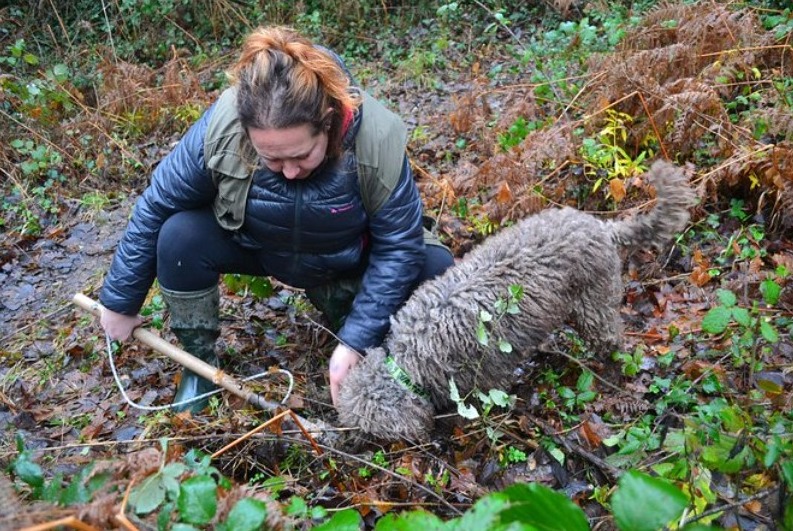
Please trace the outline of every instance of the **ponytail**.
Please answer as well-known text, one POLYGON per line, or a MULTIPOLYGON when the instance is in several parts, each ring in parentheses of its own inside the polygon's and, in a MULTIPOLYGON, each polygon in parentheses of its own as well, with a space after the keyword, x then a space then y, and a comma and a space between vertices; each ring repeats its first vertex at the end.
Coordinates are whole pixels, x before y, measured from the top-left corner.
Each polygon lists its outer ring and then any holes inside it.
POLYGON ((309 124, 317 134, 324 130, 328 133, 328 157, 335 158, 340 156, 345 116, 360 105, 360 95, 350 90, 349 79, 345 71, 329 53, 319 48, 290 28, 282 27, 258 28, 248 36, 243 44, 239 60, 229 71, 230 81, 238 87, 237 106, 243 128, 280 129, 309 124))

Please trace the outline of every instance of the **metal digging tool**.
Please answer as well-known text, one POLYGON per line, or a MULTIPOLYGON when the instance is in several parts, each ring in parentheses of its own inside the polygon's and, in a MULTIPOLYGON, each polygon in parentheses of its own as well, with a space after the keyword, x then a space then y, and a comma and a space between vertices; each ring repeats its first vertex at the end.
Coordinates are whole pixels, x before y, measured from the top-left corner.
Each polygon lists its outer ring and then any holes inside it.
MULTIPOLYGON (((270 401, 255 393, 231 376, 170 343, 148 330, 139 327, 133 331, 132 336, 146 345, 170 358, 181 365, 258 408, 266 411, 273 412, 282 407, 282 404, 270 401)), ((327 443, 333 443, 328 440, 329 434, 324 423, 315 423, 293 414, 297 422, 301 423, 303 428, 318 440, 327 443)), ((78 292, 73 298, 73 303, 100 318, 103 308, 101 304, 78 292)))

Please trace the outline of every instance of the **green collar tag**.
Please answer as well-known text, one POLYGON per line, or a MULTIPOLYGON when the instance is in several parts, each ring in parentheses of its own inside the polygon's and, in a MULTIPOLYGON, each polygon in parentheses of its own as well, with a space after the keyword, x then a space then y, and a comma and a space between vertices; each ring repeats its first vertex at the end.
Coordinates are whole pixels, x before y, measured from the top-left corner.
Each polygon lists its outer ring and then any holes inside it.
POLYGON ((407 373, 396 362, 393 357, 389 355, 385 360, 386 366, 391 376, 404 387, 404 388, 418 396, 425 399, 429 399, 429 395, 426 390, 416 385, 407 373))

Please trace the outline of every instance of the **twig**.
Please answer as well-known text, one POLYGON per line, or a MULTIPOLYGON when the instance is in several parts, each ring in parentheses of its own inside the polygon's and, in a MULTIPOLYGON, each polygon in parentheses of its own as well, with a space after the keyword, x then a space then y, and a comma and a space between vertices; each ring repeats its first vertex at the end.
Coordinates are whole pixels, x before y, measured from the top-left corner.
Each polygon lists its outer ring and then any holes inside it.
POLYGON ((19 531, 46 531, 55 529, 62 526, 71 527, 80 531, 102 531, 97 528, 83 522, 74 516, 70 516, 64 518, 20 529, 19 531))
POLYGON ((595 73, 593 78, 587 81, 565 107, 559 117, 557 117, 557 122, 563 116, 567 114, 568 110, 572 107, 576 100, 593 84, 606 75, 606 70, 595 73))
POLYGON ((660 147, 665 159, 670 160, 670 158, 663 142, 662 137, 658 129, 645 99, 641 91, 636 91, 637 96, 638 95, 644 109, 646 115, 654 131, 659 143, 660 147))
POLYGON ((545 347, 541 350, 548 353, 560 355, 576 364, 583 369, 591 372, 596 379, 610 388, 620 394, 628 394, 625 390, 610 382, 599 375, 588 367, 582 361, 563 351, 558 349, 545 347))
POLYGON ((755 494, 746 498, 717 507, 714 507, 694 516, 689 519, 681 518, 680 527, 681 528, 687 524, 695 522, 712 515, 739 507, 749 502, 759 500, 769 496, 776 492, 778 488, 773 488, 755 494))
POLYGON ((712 170, 708 172, 701 175, 695 182, 701 181, 705 179, 709 176, 717 172, 722 170, 724 168, 739 162, 746 159, 774 148, 776 144, 769 144, 763 146, 760 148, 751 152, 745 154, 737 158, 733 159, 729 159, 724 163, 718 166, 712 170))
POLYGON ((118 513, 114 517, 115 521, 124 528, 128 531, 138 531, 136 526, 129 521, 125 514, 126 508, 133 484, 134 484, 135 480, 133 479, 129 484, 126 490, 118 513))
POLYGON ((109 20, 107 13, 107 8, 105 0, 101 0, 102 7, 103 13, 107 27, 107 32, 111 49, 113 53, 114 61, 117 65, 118 61, 118 57, 112 34, 112 27, 109 20))
MULTIPOLYGON (((57 19, 64 36, 66 39, 70 53, 73 47, 71 39, 64 23, 53 1, 54 0, 49 0, 49 3, 57 19)), ((54 40, 54 42, 57 46, 58 42, 54 40)))
MULTIPOLYGON (((436 499, 445 507, 457 515, 462 515, 462 512, 446 500, 433 490, 413 480, 392 471, 375 463, 354 455, 335 448, 318 443, 317 445, 325 451, 336 454, 348 459, 364 464, 368 467, 376 469, 393 478, 411 485, 436 499)), ((306 444, 304 440, 289 438, 280 438, 284 441, 306 444)))
MULTIPOLYGON (((285 410, 240 437, 223 447, 219 450, 210 455, 211 459, 215 459, 230 449, 245 441, 275 422, 291 413, 291 410, 285 410)), ((298 425, 304 435, 306 434, 303 427, 298 423, 298 425)), ((318 455, 322 455, 320 451, 318 455)))
POLYGON ((554 441, 563 446, 570 452, 572 452, 586 459, 596 466, 610 478, 615 481, 622 475, 624 471, 606 462, 606 461, 581 447, 581 446, 555 434, 555 431, 550 428, 545 422, 527 413, 526 417, 543 431, 545 435, 554 439, 554 441))

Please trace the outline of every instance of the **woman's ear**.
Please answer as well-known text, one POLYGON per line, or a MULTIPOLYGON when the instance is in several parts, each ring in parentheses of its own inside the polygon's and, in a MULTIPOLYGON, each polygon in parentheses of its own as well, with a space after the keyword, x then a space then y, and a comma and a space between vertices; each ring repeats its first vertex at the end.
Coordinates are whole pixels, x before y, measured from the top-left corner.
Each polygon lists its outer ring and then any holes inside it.
POLYGON ((334 109, 331 107, 329 107, 324 114, 322 118, 322 123, 325 131, 329 131, 331 127, 332 123, 332 117, 334 113, 334 109))

